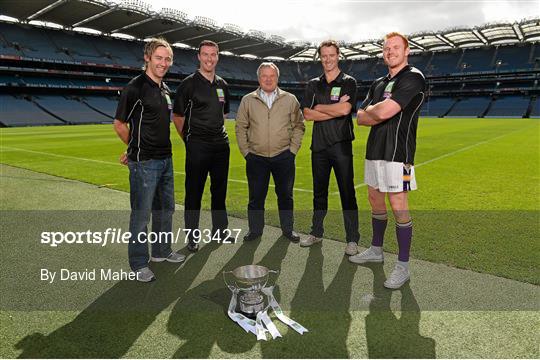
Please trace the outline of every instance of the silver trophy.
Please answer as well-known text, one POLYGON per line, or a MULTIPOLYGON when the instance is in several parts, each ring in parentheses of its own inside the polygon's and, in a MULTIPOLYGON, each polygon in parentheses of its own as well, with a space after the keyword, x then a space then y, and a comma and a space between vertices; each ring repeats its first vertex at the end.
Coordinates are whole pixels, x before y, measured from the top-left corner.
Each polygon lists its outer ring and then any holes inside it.
POLYGON ((266 296, 262 293, 263 288, 267 287, 269 277, 271 273, 275 274, 277 279, 278 271, 272 270, 260 265, 246 265, 237 268, 232 271, 224 271, 223 274, 225 283, 228 287, 237 298, 238 310, 243 314, 251 319, 255 319, 258 313, 264 310, 268 305, 265 301, 266 296))

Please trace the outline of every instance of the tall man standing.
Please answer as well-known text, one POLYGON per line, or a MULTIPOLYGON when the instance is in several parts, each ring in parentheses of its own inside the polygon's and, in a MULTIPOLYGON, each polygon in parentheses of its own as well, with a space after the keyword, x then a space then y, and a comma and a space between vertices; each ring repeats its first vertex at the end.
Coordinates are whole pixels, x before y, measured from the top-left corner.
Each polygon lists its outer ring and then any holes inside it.
POLYGON ((120 162, 129 168, 131 214, 129 229, 131 236, 128 251, 130 267, 136 273, 137 281, 148 282, 155 279, 153 272, 148 268, 149 254, 147 242, 147 226, 152 214, 152 231, 157 234, 162 233, 166 236, 159 236, 160 241, 151 244, 152 261, 157 262, 167 261, 172 262, 182 262, 186 256, 171 251, 172 231, 172 216, 175 208, 172 151, 170 139, 170 117, 172 105, 169 88, 162 80, 172 63, 173 52, 169 44, 163 39, 153 39, 144 46, 144 73, 131 80, 122 92, 114 120, 114 128, 119 137, 128 147, 127 151, 121 155, 120 162))
POLYGON ((248 214, 249 230, 248 234, 243 237, 245 241, 253 240, 261 236, 264 228, 264 205, 269 185, 270 173, 273 176, 278 203, 280 220, 283 236, 296 243, 301 239, 293 230, 293 188, 295 176, 295 157, 300 147, 305 129, 299 103, 294 95, 278 88, 279 68, 272 62, 262 62, 257 71, 259 86, 257 90, 244 96, 238 109, 236 121, 236 134, 240 151, 246 160, 246 171, 248 180, 249 194, 248 214))
POLYGON ((371 246, 365 251, 349 258, 353 263, 382 262, 384 258, 382 249, 384 234, 387 224, 387 216, 385 198, 387 194, 396 222, 396 232, 399 250, 398 261, 391 275, 384 283, 385 288, 399 289, 410 278, 409 265, 409 254, 412 237, 412 222, 409 212, 407 192, 417 189, 413 164, 416 147, 416 136, 419 112, 424 99, 425 79, 421 72, 408 64, 409 47, 407 38, 397 32, 386 34, 383 50, 383 56, 389 71, 388 75, 375 81, 372 85, 364 104, 365 108, 358 111, 358 124, 371 127, 366 149, 365 172, 365 181, 368 186, 368 196, 372 211, 373 236, 371 246))
POLYGON ((212 229, 211 238, 219 238, 223 240, 228 221, 225 202, 226 198, 230 153, 228 136, 224 124, 224 119, 229 110, 229 97, 228 86, 224 79, 216 75, 215 70, 218 60, 219 49, 217 43, 207 40, 200 42, 198 52, 199 70, 184 79, 179 87, 175 98, 173 112, 173 120, 178 133, 185 143, 186 148, 185 177, 185 228, 188 232, 188 250, 194 252, 198 250, 198 244, 194 231, 198 231, 202 196, 208 175, 210 175, 212 229))
POLYGON ((300 241, 300 246, 310 246, 322 240, 324 230, 323 223, 328 207, 328 193, 330 174, 333 168, 337 180, 343 212, 347 244, 345 252, 348 256, 358 253, 357 246, 359 240, 358 221, 358 209, 355 195, 354 180, 352 142, 354 138, 353 132, 352 113, 356 107, 356 80, 339 69, 338 65, 340 49, 335 41, 329 40, 321 43, 318 48, 318 53, 324 70, 324 74, 309 81, 302 104, 304 116, 307 120, 314 121, 311 150, 312 150, 312 166, 314 197, 313 203, 314 209, 312 221, 312 229, 309 236, 300 241))

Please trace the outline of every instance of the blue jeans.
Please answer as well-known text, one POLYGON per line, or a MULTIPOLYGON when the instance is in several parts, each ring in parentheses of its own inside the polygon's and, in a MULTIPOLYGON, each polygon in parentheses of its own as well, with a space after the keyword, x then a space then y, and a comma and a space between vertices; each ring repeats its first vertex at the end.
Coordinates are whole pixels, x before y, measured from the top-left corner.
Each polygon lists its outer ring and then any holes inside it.
POLYGON ((151 249, 153 257, 167 257, 172 251, 171 247, 172 237, 172 217, 175 208, 174 195, 174 181, 172 158, 154 159, 142 161, 129 161, 128 165, 130 173, 130 196, 131 210, 129 230, 132 235, 128 247, 128 252, 130 267, 134 271, 147 266, 149 260, 148 241, 148 224, 152 215, 152 232, 159 237, 151 238, 151 249))

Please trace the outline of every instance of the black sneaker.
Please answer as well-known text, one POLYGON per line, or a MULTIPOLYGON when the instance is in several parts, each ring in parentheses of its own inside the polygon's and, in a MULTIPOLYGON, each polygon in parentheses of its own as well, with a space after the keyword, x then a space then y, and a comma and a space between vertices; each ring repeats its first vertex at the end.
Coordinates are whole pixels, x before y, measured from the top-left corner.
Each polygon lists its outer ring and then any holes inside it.
POLYGON ((292 242, 294 243, 298 243, 300 241, 300 237, 296 232, 292 231, 290 232, 283 232, 282 235, 283 236, 288 239, 292 242))
POLYGON ((253 241, 260 238, 262 235, 263 234, 259 233, 248 232, 243 238, 244 241, 253 241))
POLYGON ((195 242, 190 240, 187 245, 187 249, 191 252, 197 252, 199 249, 199 244, 195 242))

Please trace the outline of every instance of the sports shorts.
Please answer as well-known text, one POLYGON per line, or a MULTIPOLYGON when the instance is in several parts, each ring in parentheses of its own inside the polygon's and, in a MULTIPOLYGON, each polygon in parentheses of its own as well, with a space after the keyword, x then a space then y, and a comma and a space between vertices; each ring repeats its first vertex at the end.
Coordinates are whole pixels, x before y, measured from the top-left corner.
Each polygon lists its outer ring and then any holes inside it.
POLYGON ((417 186, 415 176, 414 166, 398 162, 391 162, 383 160, 369 160, 365 159, 364 176, 364 182, 368 185, 379 190, 381 192, 400 192, 416 190, 417 186))

